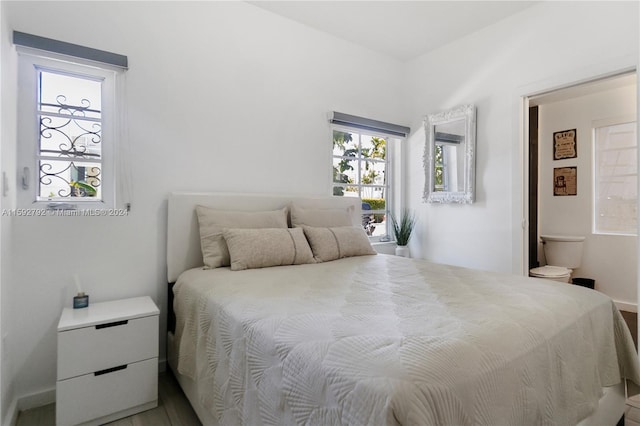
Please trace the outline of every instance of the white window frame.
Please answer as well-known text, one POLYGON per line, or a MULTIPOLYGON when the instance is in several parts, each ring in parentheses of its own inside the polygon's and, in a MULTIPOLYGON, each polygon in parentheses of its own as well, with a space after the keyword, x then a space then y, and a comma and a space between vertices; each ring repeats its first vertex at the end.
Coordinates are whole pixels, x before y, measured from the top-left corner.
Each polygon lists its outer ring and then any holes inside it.
POLYGON ((117 68, 78 58, 43 51, 26 47, 18 46, 18 130, 18 189, 17 202, 19 207, 41 209, 113 209, 116 202, 116 173, 115 160, 117 132, 116 89, 120 72, 117 68), (79 76, 102 81, 101 112, 101 200, 96 200, 89 197, 70 197, 64 201, 38 200, 39 182, 39 142, 40 126, 37 107, 38 91, 38 69, 74 76, 79 76))
MULTIPOLYGON (((629 116, 607 119, 597 120, 592 123, 592 154, 593 162, 592 166, 593 180, 593 198, 592 233, 595 235, 630 236, 634 237, 638 235, 638 227, 640 223, 637 223, 636 232, 634 233, 619 231, 621 232, 599 230, 597 225, 598 205, 598 175, 597 170, 599 166, 598 159, 598 150, 596 137, 596 133, 598 128, 634 123, 636 126, 636 134, 638 130, 636 116, 629 116)), ((636 155, 639 148, 637 142, 637 133, 636 136, 636 155)), ((638 170, 636 166, 636 179, 637 181, 638 170)), ((637 198, 640 194, 637 194, 635 205, 637 206, 637 198)))
MULTIPOLYGON (((333 142, 333 132, 337 131, 381 138, 386 140, 385 169, 385 210, 371 210, 371 214, 383 214, 386 216, 385 225, 385 231, 383 235, 375 236, 369 236, 370 242, 387 242, 392 240, 392 234, 391 220, 390 216, 394 211, 393 207, 396 187, 394 182, 393 157, 393 139, 402 140, 402 137, 343 125, 331 124, 331 138, 333 142)), ((333 155, 333 143, 331 144, 330 181, 330 194, 333 195, 333 188, 336 186, 343 186, 339 183, 333 181, 333 162, 335 158, 341 158, 333 155)), ((362 187, 380 186, 382 185, 370 185, 358 183, 360 184, 344 184, 344 187, 358 187, 358 197, 362 198, 362 187)), ((358 157, 353 159, 358 161, 358 176, 361 176, 361 168, 364 161, 360 154, 361 142, 358 145, 358 157)))

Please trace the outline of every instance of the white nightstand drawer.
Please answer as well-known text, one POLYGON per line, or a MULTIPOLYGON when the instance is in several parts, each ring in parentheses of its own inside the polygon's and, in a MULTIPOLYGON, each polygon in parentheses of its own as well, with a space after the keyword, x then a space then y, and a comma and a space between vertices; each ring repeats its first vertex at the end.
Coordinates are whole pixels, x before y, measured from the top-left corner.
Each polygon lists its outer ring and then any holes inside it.
POLYGON ((58 332, 58 381, 150 358, 157 357, 159 333, 158 326, 158 315, 104 323, 93 326, 58 332))
POLYGON ((153 358, 143 361, 129 364, 101 372, 89 374, 57 382, 56 397, 57 397, 56 420, 58 426, 74 425, 102 418, 120 412, 145 404, 153 403, 152 407, 157 405, 158 358, 153 358))

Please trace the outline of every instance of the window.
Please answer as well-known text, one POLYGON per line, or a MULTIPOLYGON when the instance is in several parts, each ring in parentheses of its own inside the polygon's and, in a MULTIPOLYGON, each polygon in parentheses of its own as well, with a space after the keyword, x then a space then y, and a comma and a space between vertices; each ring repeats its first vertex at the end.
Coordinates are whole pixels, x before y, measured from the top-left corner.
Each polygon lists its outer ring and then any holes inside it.
POLYGON ((122 69, 97 61, 93 54, 108 53, 21 33, 14 33, 14 42, 19 45, 18 94, 18 132, 19 138, 18 153, 19 169, 22 180, 18 201, 21 206, 40 206, 51 208, 90 208, 111 207, 115 206, 115 191, 116 105, 116 80, 122 69), (82 57, 68 56, 69 50, 82 53, 82 57), (31 48, 38 47, 44 46, 45 50, 31 48), (55 48, 48 50, 52 44, 55 48))
POLYGON ((402 126, 333 111, 328 118, 332 125, 332 190, 334 196, 353 196, 362 198, 362 227, 373 241, 388 241, 391 234, 390 212, 392 212, 393 192, 399 185, 394 186, 391 153, 399 146, 399 142, 409 134, 410 128, 402 126))
POLYGON ((360 197, 362 201, 362 227, 373 241, 388 241, 391 234, 390 212, 393 212, 394 191, 400 192, 399 182, 393 182, 394 174, 392 169, 397 160, 392 160, 392 153, 399 148, 400 141, 407 137, 411 129, 407 127, 333 111, 329 116, 329 122, 333 124, 332 129, 333 150, 332 159, 332 195, 344 197, 360 197))
POLYGON ((39 129, 36 157, 39 174, 36 195, 36 201, 64 201, 77 198, 90 198, 97 201, 103 201, 102 176, 104 159, 102 137, 102 91, 104 79, 96 79, 92 76, 70 75, 58 70, 49 70, 36 66, 37 84, 37 98, 36 111, 39 129))
POLYGON ((339 128, 333 128, 333 196, 356 196, 362 199, 363 216, 362 223, 365 230, 370 237, 380 237, 390 235, 386 219, 390 209, 388 204, 390 187, 389 171, 390 167, 389 153, 387 149, 390 137, 382 136, 376 136, 368 132, 339 128))
POLYGON ((637 148, 636 125, 635 121, 598 127, 594 129, 594 166, 595 185, 594 232, 604 234, 637 235, 637 148))

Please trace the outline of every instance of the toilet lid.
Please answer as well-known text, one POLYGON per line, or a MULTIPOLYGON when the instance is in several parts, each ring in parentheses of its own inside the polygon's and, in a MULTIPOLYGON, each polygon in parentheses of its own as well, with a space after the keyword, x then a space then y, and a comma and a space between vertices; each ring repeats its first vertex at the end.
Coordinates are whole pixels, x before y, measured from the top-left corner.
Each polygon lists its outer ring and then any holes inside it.
POLYGON ((534 268, 530 270, 530 274, 534 276, 543 277, 551 277, 555 278, 567 276, 571 274, 571 270, 567 268, 563 267, 553 266, 549 265, 545 266, 534 268))

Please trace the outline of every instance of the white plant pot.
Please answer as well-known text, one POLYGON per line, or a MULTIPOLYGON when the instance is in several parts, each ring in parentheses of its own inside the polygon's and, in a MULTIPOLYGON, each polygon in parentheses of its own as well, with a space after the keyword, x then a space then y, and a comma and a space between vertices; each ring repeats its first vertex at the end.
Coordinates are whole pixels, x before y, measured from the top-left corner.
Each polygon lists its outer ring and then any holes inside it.
POLYGON ((398 256, 405 257, 410 257, 410 251, 408 246, 397 246, 395 250, 395 254, 398 256))

